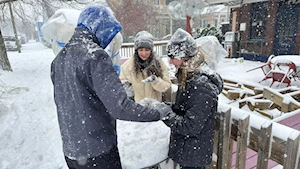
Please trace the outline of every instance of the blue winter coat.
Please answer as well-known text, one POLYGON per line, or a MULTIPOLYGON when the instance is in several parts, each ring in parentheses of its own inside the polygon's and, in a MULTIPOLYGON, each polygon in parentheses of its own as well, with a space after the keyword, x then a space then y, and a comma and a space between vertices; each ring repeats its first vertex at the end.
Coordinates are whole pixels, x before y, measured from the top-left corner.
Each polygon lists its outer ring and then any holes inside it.
POLYGON ((53 61, 51 67, 51 76, 54 86, 54 97, 57 108, 58 119, 62 137, 64 154, 70 158, 74 159, 91 158, 106 153, 117 144, 116 131, 115 124, 117 119, 133 121, 155 121, 159 120, 160 116, 158 112, 141 106, 136 104, 128 98, 116 73, 113 68, 112 62, 107 53, 100 47, 97 39, 92 32, 82 28, 76 28, 74 34, 71 39, 53 61))
POLYGON ((213 150, 213 142, 215 123, 215 113, 217 112, 218 102, 218 95, 222 90, 223 86, 223 82, 220 76, 216 73, 211 75, 200 73, 195 75, 189 80, 187 82, 185 90, 179 89, 176 98, 176 103, 172 107, 173 111, 180 117, 171 127, 171 139, 169 149, 169 157, 182 166, 195 167, 204 166, 211 163, 213 150))

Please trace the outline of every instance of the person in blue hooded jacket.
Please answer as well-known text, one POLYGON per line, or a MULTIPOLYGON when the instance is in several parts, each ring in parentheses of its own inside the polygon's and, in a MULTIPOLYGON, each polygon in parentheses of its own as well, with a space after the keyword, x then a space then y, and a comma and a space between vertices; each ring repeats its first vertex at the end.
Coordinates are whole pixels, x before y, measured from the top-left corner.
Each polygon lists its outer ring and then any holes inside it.
POLYGON ((121 169, 120 159, 117 147, 116 123, 116 119, 142 122, 157 121, 164 117, 167 111, 161 110, 156 110, 141 106, 128 99, 116 72, 114 71, 112 61, 104 50, 114 37, 123 28, 120 24, 104 5, 90 5, 85 8, 80 15, 78 20, 78 24, 72 37, 66 45, 58 54, 51 64, 51 77, 54 87, 54 98, 57 109, 58 119, 63 146, 63 151, 67 164, 70 169, 121 169))

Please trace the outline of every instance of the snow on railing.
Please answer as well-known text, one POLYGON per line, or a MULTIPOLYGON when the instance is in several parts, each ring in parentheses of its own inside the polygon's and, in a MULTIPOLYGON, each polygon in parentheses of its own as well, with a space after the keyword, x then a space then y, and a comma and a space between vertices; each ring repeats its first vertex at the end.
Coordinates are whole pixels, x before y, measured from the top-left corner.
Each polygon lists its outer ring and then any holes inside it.
POLYGON ((296 168, 300 168, 299 159, 299 149, 300 133, 299 131, 275 122, 261 117, 231 106, 219 102, 216 131, 218 131, 218 135, 215 139, 214 153, 217 155, 217 161, 210 164, 219 169, 226 168, 230 168, 235 165, 235 168, 243 169, 246 167, 247 147, 257 152, 258 152, 257 165, 258 168, 268 168, 268 160, 270 159, 280 164, 285 168, 295 169, 296 168), (233 144, 234 140, 237 142, 236 157, 235 163, 237 164, 231 165, 233 144))

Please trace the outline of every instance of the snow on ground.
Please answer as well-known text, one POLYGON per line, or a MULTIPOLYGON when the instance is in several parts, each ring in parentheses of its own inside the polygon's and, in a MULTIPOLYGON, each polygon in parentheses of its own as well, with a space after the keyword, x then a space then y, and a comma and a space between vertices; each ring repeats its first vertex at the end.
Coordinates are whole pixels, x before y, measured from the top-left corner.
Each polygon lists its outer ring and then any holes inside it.
POLYGON ((5 90, 0 97, 0 101, 6 108, 0 109, 0 122, 1 126, 0 133, 1 137, 0 144, 0 169, 28 169, 35 168, 44 169, 67 168, 65 164, 61 150, 61 143, 57 119, 55 112, 56 110, 52 95, 53 91, 50 76, 50 63, 54 56, 52 50, 45 47, 41 44, 32 41, 22 46, 22 53, 14 52, 7 52, 12 66, 13 72, 6 72, 0 71, 0 80, 1 90, 5 90))
MULTIPOLYGON (((56 110, 53 98, 53 89, 50 77, 50 64, 54 57, 52 50, 45 47, 41 44, 35 41, 31 41, 22 46, 22 53, 12 52, 8 52, 9 59, 12 66, 13 72, 8 72, 0 70, 0 125, 1 123, 0 134, 1 138, 0 143, 0 169, 30 169, 34 168, 41 169, 67 169, 62 152, 61 142, 56 113, 56 110)), ((263 62, 244 61, 240 59, 223 59, 219 64, 218 71, 224 78, 263 87, 271 84, 270 80, 261 83, 257 83, 264 77, 262 71, 258 70, 247 73, 245 71, 258 66, 263 62)), ((237 107, 237 102, 233 102, 229 100, 224 96, 220 95, 220 101, 237 107)), ((292 85, 300 87, 299 82, 293 82, 292 85)), ((283 83, 279 88, 284 87, 283 83)), ((272 88, 276 88, 275 84, 272 88)))

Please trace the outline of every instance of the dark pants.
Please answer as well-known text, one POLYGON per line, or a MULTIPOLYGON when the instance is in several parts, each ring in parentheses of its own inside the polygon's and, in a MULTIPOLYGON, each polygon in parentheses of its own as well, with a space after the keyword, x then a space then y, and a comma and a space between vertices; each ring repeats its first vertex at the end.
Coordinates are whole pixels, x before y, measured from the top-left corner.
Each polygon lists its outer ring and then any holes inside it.
POLYGON ((181 166, 180 169, 205 169, 205 165, 204 167, 187 167, 181 166))
POLYGON ((116 147, 112 149, 109 153, 99 156, 91 158, 89 158, 85 160, 72 160, 65 156, 65 159, 69 168, 70 169, 122 169, 119 155, 118 151, 117 146, 116 147))

